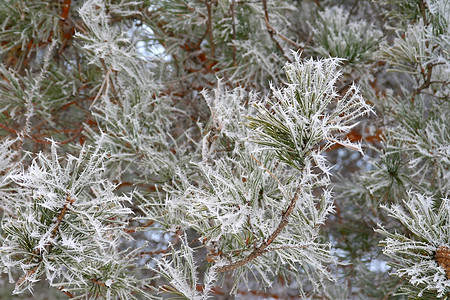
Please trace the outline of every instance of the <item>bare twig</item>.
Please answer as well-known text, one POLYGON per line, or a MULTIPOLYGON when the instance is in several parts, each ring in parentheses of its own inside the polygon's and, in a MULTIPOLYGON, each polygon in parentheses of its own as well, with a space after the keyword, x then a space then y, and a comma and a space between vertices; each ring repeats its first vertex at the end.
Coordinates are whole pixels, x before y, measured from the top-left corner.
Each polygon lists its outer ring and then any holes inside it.
MULTIPOLYGON (((235 4, 235 0, 232 0, 232 2, 230 5, 231 14, 232 20, 232 28, 233 42, 237 39, 236 38, 236 33, 235 14, 234 8, 235 4)), ((236 51, 236 46, 232 42, 232 46, 233 52, 232 51, 233 61, 233 67, 235 67, 237 66, 236 59, 236 55, 237 49, 236 51)))
POLYGON ((269 21, 269 17, 267 5, 267 0, 262 0, 264 12, 264 19, 266 24, 267 30, 271 38, 276 45, 279 49, 286 60, 290 62, 289 58, 285 55, 285 51, 284 50, 277 40, 275 39, 274 34, 276 32, 270 24, 269 21))
POLYGON ((59 142, 59 144, 65 144, 69 143, 78 137, 81 133, 84 127, 83 123, 82 125, 79 126, 76 130, 73 136, 63 141, 59 142))
POLYGON ((92 278, 91 281, 92 283, 103 287, 107 287, 106 286, 105 282, 102 281, 96 278, 92 278))
POLYGON ((51 232, 50 236, 51 240, 55 236, 58 229, 62 221, 62 220, 66 214, 68 209, 68 205, 72 205, 75 200, 75 199, 68 196, 64 205, 60 213, 57 218, 57 222, 56 225, 51 232))
MULTIPOLYGON (((50 239, 54 238, 61 223, 68 210, 68 205, 72 204, 75 200, 75 199, 68 196, 67 195, 66 201, 57 218, 55 227, 54 227, 50 233, 50 239)), ((42 257, 39 257, 37 265, 32 269, 28 271, 17 281, 16 286, 20 286, 27 278, 35 273, 38 269, 42 261, 42 257)), ((34 256, 41 255, 41 249, 35 249, 32 254, 34 256)), ((47 244, 46 246, 50 246, 51 249, 51 244, 47 244)), ((29 263, 30 262, 32 258, 30 258, 28 262, 29 263)))
POLYGON ((322 9, 322 6, 320 4, 320 0, 313 0, 316 5, 317 5, 319 9, 322 9))
POLYGON ((355 8, 356 10, 359 1, 357 0, 355 0, 355 1, 350 10, 346 20, 346 24, 348 24, 352 15, 355 13, 355 8))
POLYGON ((426 66, 426 69, 422 68, 421 69, 421 74, 424 80, 424 82, 417 88, 413 90, 411 97, 411 102, 414 103, 415 99, 415 97, 419 94, 424 90, 428 88, 431 84, 436 83, 441 83, 443 82, 432 81, 431 79, 432 77, 433 67, 442 64, 442 63, 431 64, 431 63, 426 66))
POLYGON ((278 42, 273 35, 275 34, 277 36, 286 42, 291 45, 298 51, 302 52, 311 41, 314 35, 312 32, 311 35, 310 35, 304 45, 302 46, 296 42, 277 31, 270 23, 267 5, 267 0, 263 0, 264 13, 265 15, 264 20, 268 31, 272 39, 288 61, 290 61, 286 56, 281 46, 278 42))
POLYGON ((37 264, 34 268, 30 270, 21 277, 16 284, 16 288, 17 287, 23 284, 27 278, 35 273, 38 269, 40 265, 41 264, 37 264))
POLYGON ((170 248, 166 248, 164 249, 152 251, 147 251, 141 252, 140 251, 139 256, 145 256, 149 255, 150 256, 154 256, 160 254, 165 254, 169 252, 170 250, 170 248))
POLYGON ((133 233, 137 231, 141 231, 145 228, 147 228, 151 226, 154 222, 153 220, 150 220, 141 226, 133 228, 127 228, 123 230, 128 233, 133 233))
POLYGON ((0 128, 2 128, 7 131, 16 136, 18 135, 18 133, 15 129, 5 126, 7 125, 0 124, 0 128))
POLYGON ((108 69, 106 72, 104 80, 103 80, 101 85, 99 91, 94 99, 91 104, 89 108, 89 109, 93 109, 92 108, 99 97, 105 92, 106 92, 109 86, 109 83, 110 79, 109 79, 111 71, 111 68, 108 68, 108 69))
POLYGON ((210 43, 210 52, 211 58, 215 59, 215 47, 213 34, 212 25, 212 17, 211 2, 213 2, 209 0, 205 0, 205 5, 206 3, 208 17, 207 20, 207 31, 210 43))
POLYGON ((252 155, 250 154, 251 157, 266 171, 277 181, 280 186, 284 191, 286 194, 286 191, 281 183, 277 177, 271 172, 258 160, 252 155))
POLYGON ((427 3, 426 5, 425 1, 421 0, 419 1, 419 5, 422 17, 423 20, 425 25, 427 25, 426 9, 427 3))
POLYGON ((269 22, 269 21, 266 16, 265 18, 265 22, 267 27, 269 31, 269 33, 271 32, 275 34, 285 41, 293 46, 297 49, 303 49, 303 47, 297 43, 290 39, 285 36, 277 31, 269 22))
POLYGON ((65 294, 70 298, 74 298, 73 294, 72 294, 69 292, 65 290, 63 286, 62 286, 58 288, 58 290, 65 294))

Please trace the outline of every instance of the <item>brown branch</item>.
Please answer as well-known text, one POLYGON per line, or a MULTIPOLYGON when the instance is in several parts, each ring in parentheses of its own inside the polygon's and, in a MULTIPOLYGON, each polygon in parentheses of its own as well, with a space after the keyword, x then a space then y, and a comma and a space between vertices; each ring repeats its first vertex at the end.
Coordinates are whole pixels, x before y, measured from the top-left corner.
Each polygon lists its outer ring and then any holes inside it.
POLYGON ((34 267, 34 268, 30 270, 20 278, 18 282, 16 283, 16 287, 20 286, 27 278, 36 272, 39 267, 39 264, 34 267))
POLYGON ((285 55, 285 51, 284 50, 277 40, 275 39, 274 34, 278 35, 276 31, 271 25, 270 27, 269 18, 269 17, 267 5, 267 0, 262 0, 264 12, 264 19, 266 24, 267 30, 272 40, 276 45, 278 49, 279 49, 286 60, 290 62, 289 58, 285 55))
POLYGON ((107 68, 105 63, 103 59, 100 59, 100 61, 105 72, 105 76, 100 87, 98 92, 91 104, 89 108, 90 109, 92 109, 96 101, 104 94, 106 94, 109 86, 110 80, 110 73, 112 72, 112 68, 107 68))
POLYGON ((62 7, 60 16, 61 20, 66 20, 68 18, 70 9, 71 1, 72 0, 64 0, 64 1, 61 6, 62 7))
POLYGON ((57 288, 57 289, 68 296, 70 298, 74 298, 74 295, 69 292, 63 289, 65 288, 62 286, 60 287, 57 288))
POLYGON ((18 135, 18 134, 16 130, 8 127, 2 124, 0 124, 0 128, 2 128, 7 131, 11 133, 16 136, 18 135))
POLYGON ((57 218, 57 223, 56 225, 51 232, 50 237, 50 238, 54 238, 59 227, 62 222, 62 220, 66 214, 68 209, 68 205, 71 205, 75 200, 75 199, 68 196, 66 199, 66 202, 63 207, 60 213, 57 218))
POLYGON ((250 153, 250 155, 256 162, 276 180, 280 186, 281 187, 282 187, 285 192, 286 192, 283 186, 277 177, 271 172, 258 160, 252 155, 250 153))
POLYGON ((166 248, 166 249, 157 250, 153 251, 147 251, 141 252, 140 251, 139 256, 147 256, 145 255, 154 256, 160 254, 164 254, 169 252, 170 248, 166 248))
POLYGON ((141 226, 133 228, 128 228, 122 229, 127 233, 134 233, 134 232, 143 230, 143 229, 151 226, 154 222, 153 220, 150 220, 141 226))
MULTIPOLYGON (((268 29, 269 33, 271 32, 278 36, 285 41, 293 46, 297 49, 305 49, 302 46, 280 33, 270 24, 268 19, 266 17, 265 20, 266 26, 268 29)), ((310 38, 307 39, 310 40, 310 38)))
POLYGON ((59 144, 66 144, 72 141, 78 137, 81 133, 84 127, 84 125, 79 125, 81 126, 77 129, 76 130, 74 135, 63 141, 59 142, 59 144))
POLYGON ((216 58, 215 57, 215 47, 213 34, 212 25, 212 17, 211 2, 213 2, 209 0, 205 0, 205 5, 206 3, 208 17, 207 20, 207 33, 209 38, 210 44, 210 54, 212 59, 216 58))
POLYGON ((419 5, 421 13, 421 15, 425 25, 427 25, 426 8, 427 5, 426 5, 425 1, 421 0, 420 0, 419 5))
POLYGON ((65 0, 62 6, 62 11, 60 15, 59 25, 62 39, 62 42, 59 50, 58 51, 59 54, 62 54, 64 50, 75 33, 75 28, 74 24, 71 19, 70 21, 69 15, 71 0, 65 0))
POLYGON ((304 45, 305 46, 302 46, 296 42, 279 32, 270 24, 268 11, 267 6, 267 0, 263 0, 264 13, 265 15, 264 20, 268 31, 271 38, 272 39, 288 61, 290 61, 286 56, 281 46, 278 42, 273 35, 274 34, 279 37, 286 42, 291 45, 297 50, 301 52, 302 52, 311 41, 313 37, 313 32, 308 38, 304 45))
POLYGON ((346 20, 346 24, 348 24, 350 20, 350 19, 353 15, 355 12, 355 10, 357 7, 359 0, 356 0, 352 6, 350 10, 346 20))
POLYGON ((105 282, 101 281, 98 279, 96 279, 92 278, 91 281, 93 283, 103 287, 107 287, 106 286, 105 282))
POLYGON ((262 0, 264 12, 265 18, 268 22, 269 21, 269 17, 267 4, 267 0, 262 0))
MULTIPOLYGON (((66 199, 66 202, 60 212, 57 218, 56 226, 54 227, 50 233, 50 239, 54 238, 59 227, 62 222, 62 220, 67 212, 68 208, 68 205, 74 203, 75 199, 68 196, 66 199)), ((20 286, 26 279, 37 271, 43 259, 39 258, 38 264, 32 269, 27 272, 20 278, 16 284, 16 286, 20 286)), ((40 249, 35 249, 32 254, 33 256, 42 254, 40 249)), ((30 258, 28 262, 30 262, 32 258, 30 258)))
MULTIPOLYGON (((235 0, 232 0, 232 2, 230 5, 231 14, 232 18, 232 28, 233 42, 235 41, 236 41, 236 31, 235 16, 235 12, 234 8, 235 4, 235 0)), ((236 59, 236 54, 237 52, 236 47, 233 43, 232 45, 233 53, 232 51, 233 61, 233 67, 235 67, 237 66, 236 59)))
POLYGON ((300 190, 298 187, 288 206, 282 215, 281 220, 278 226, 272 233, 266 241, 265 241, 258 247, 246 257, 242 259, 227 265, 221 266, 217 268, 217 272, 220 273, 233 270, 244 265, 248 263, 254 259, 262 255, 268 251, 267 248, 278 236, 288 223, 290 216, 294 210, 298 197, 300 190))
POLYGON ((108 89, 110 86, 113 97, 113 98, 120 106, 121 104, 121 103, 118 98, 118 92, 115 87, 114 80, 110 73, 117 74, 117 70, 114 70, 111 66, 107 67, 104 59, 100 58, 99 61, 100 59, 101 64, 106 75, 105 74, 105 79, 107 79, 105 89, 105 95, 108 91, 108 89))
POLYGON ((319 9, 322 9, 322 6, 320 4, 320 0, 313 0, 316 5, 317 5, 319 9))
POLYGON ((432 76, 433 67, 438 65, 442 63, 432 64, 431 63, 426 66, 426 70, 423 68, 421 68, 421 74, 424 80, 424 81, 421 86, 413 90, 411 97, 411 102, 414 103, 415 99, 415 97, 430 86, 434 82, 431 80, 432 76))

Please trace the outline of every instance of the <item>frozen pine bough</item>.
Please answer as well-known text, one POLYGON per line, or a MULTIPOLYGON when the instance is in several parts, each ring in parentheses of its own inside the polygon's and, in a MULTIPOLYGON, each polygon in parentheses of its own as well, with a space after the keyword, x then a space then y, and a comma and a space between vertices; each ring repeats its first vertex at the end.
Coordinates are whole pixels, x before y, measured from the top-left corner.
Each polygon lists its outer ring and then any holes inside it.
POLYGON ((199 299, 254 295, 277 298, 381 299, 395 296, 426 299, 449 298, 450 245, 448 232, 449 156, 449 0, 402 1, 295 1, 291 0, 251 1, 219 0, 124 1, 110 0, 60 1, 0 0, 0 167, 0 297, 98 299, 186 298, 199 299))
POLYGON ((153 220, 168 230, 184 232, 181 249, 187 249, 188 254, 180 250, 171 253, 156 263, 155 271, 160 272, 172 284, 165 291, 199 299, 207 295, 197 293, 199 265, 194 258, 196 250, 186 243, 186 235, 193 230, 204 257, 202 265, 206 262, 205 289, 222 278, 223 273, 232 272, 234 279, 234 292, 240 284, 250 284, 250 279, 255 279, 265 286, 271 286, 275 277, 296 281, 301 293, 303 284, 311 285, 319 291, 324 281, 332 281, 333 277, 326 267, 331 263, 336 263, 329 244, 321 242, 320 229, 333 209, 333 199, 331 191, 328 165, 322 153, 334 144, 338 143, 355 150, 360 150, 360 146, 340 137, 355 125, 358 118, 371 112, 371 108, 358 93, 357 87, 353 86, 343 95, 337 94, 335 84, 340 75, 339 70, 340 61, 336 59, 312 60, 302 60, 299 55, 295 55, 295 62, 284 65, 289 84, 283 87, 272 87, 272 93, 262 99, 235 90, 229 91, 220 87, 212 94, 206 94, 212 113, 212 120, 200 145, 203 149, 198 161, 192 161, 192 169, 178 170, 176 179, 177 185, 165 186, 166 197, 151 200, 140 194, 143 203, 141 210, 147 213, 146 218, 153 220), (232 115, 239 111, 248 112, 246 116, 232 115), (246 102, 250 107, 235 109, 246 102), (176 278, 182 274, 190 274, 184 279, 176 278), (227 151, 223 151, 223 147, 232 147, 227 151), (228 101, 226 108, 221 101, 228 101), (194 168, 196 175, 191 175, 194 168))
POLYGON ((272 93, 264 98, 219 88, 208 100, 214 113, 203 142, 198 143, 199 155, 187 167, 178 169, 172 183, 161 186, 160 198, 136 192, 132 196, 141 202, 139 218, 156 222, 161 230, 178 233, 180 237, 170 246, 172 250, 146 265, 141 265, 135 250, 120 250, 121 241, 130 237, 125 229, 134 212, 127 207, 132 197, 115 195, 113 184, 106 177, 106 159, 109 155, 102 147, 108 138, 102 139, 96 147, 83 147, 78 157, 60 158, 54 142, 50 156, 40 153, 27 170, 15 170, 5 178, 16 185, 17 190, 10 193, 2 221, 3 239, 1 250, 2 266, 16 285, 15 293, 33 289, 34 283, 43 278, 66 294, 78 297, 91 297, 95 294, 126 299, 140 294, 151 296, 142 290, 151 280, 132 275, 136 268, 151 268, 167 281, 157 293, 169 292, 193 299, 206 298, 214 285, 219 283, 224 273, 233 272, 235 279, 235 290, 242 281, 245 285, 252 277, 265 286, 270 286, 276 276, 297 280, 300 292, 303 284, 312 284, 317 291, 324 280, 334 280, 326 265, 335 262, 328 243, 321 242, 320 229, 333 209, 328 165, 321 153, 336 142, 359 151, 360 146, 339 137, 354 126, 357 118, 371 111, 354 86, 342 96, 336 93, 335 82, 339 76, 339 60, 302 60, 297 55, 295 62, 285 65, 289 85, 272 89, 272 93), (220 114, 231 114, 219 103, 225 99, 235 101, 230 109, 248 113, 238 116, 235 124, 225 124, 220 114), (251 98, 250 108, 235 109, 245 103, 246 96, 251 98), (196 248, 189 244, 193 236, 198 242, 196 248), (228 144, 232 151, 219 151, 228 144), (202 294, 197 289, 199 284, 204 286, 202 294), (208 271, 199 271, 199 263, 208 271), (205 279, 198 280, 201 272, 205 279))
POLYGON ((40 153, 31 163, 27 170, 18 169, 10 171, 4 179, 15 187, 7 190, 9 196, 2 199, 2 209, 4 213, 1 225, 2 230, 1 261, 3 271, 8 273, 10 281, 15 283, 14 294, 20 294, 26 290, 33 291, 34 284, 44 278, 51 287, 58 289, 70 297, 89 298, 96 294, 109 298, 131 299, 136 294, 142 294, 141 289, 145 284, 132 275, 136 259, 136 251, 124 251, 119 248, 122 239, 127 237, 125 229, 133 212, 125 205, 131 201, 130 196, 116 195, 114 191, 116 186, 105 178, 105 160, 108 154, 101 151, 99 147, 82 147, 78 157, 72 156, 61 158, 58 154, 57 146, 53 141, 50 156, 40 153))

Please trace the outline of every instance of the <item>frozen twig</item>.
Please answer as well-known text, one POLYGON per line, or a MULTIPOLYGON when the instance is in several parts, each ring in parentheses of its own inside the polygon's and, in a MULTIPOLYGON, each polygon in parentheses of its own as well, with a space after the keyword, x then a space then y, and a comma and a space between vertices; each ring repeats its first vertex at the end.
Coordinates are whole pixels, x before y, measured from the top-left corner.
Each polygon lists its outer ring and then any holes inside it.
POLYGON ((246 257, 242 259, 224 266, 220 266, 217 268, 217 272, 220 273, 233 270, 246 264, 250 262, 254 259, 264 254, 266 250, 278 236, 286 226, 289 220, 289 216, 291 215, 294 210, 297 201, 299 196, 300 188, 297 189, 289 204, 289 205, 283 213, 279 224, 277 227, 267 239, 266 241, 265 241, 246 257))

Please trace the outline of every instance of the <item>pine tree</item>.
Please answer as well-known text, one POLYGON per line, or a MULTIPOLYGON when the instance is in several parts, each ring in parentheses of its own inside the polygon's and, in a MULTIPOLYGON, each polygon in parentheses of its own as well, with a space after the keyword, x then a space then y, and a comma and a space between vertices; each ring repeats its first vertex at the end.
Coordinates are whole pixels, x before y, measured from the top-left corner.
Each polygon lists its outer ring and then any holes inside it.
POLYGON ((154 299, 171 297, 189 299, 259 296, 266 298, 382 299, 393 298, 443 299, 450 297, 450 169, 449 91, 450 7, 449 0, 380 1, 332 0, 189 0, 133 1, 111 0, 55 1, 7 0, 0 2, 0 236, 1 298, 154 299))

